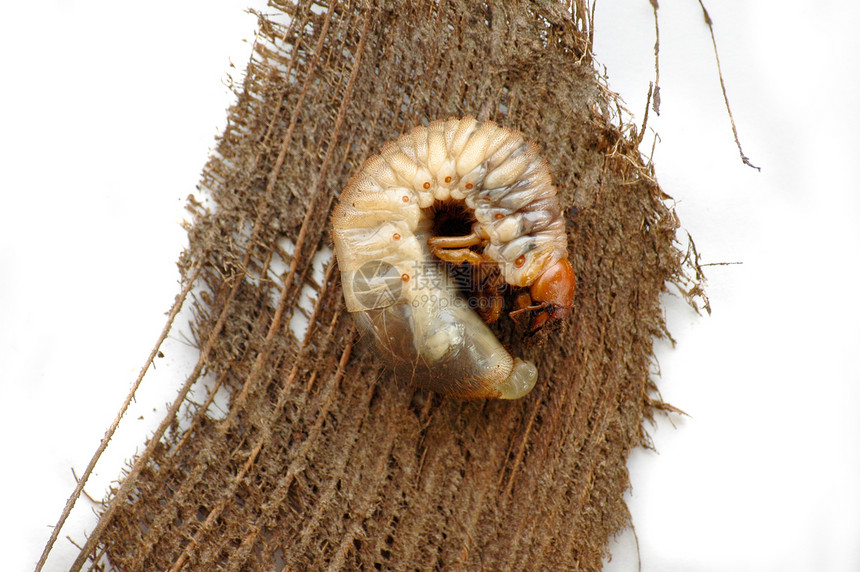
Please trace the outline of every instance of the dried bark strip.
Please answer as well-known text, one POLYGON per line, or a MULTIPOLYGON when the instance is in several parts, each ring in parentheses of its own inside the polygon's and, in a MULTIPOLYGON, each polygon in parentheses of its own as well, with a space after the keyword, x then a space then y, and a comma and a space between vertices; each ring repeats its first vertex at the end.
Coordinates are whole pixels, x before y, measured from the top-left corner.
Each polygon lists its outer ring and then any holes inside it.
POLYGON ((193 334, 202 354, 161 428, 114 493, 74 569, 89 559, 95 570, 102 555, 122 570, 485 569, 600 570, 609 537, 629 522, 622 496, 629 484, 625 463, 630 449, 648 443, 642 424, 661 406, 650 374, 653 338, 665 335, 659 298, 670 283, 688 297, 701 293, 674 241, 678 223, 636 146, 636 128, 612 124, 612 102, 590 65, 591 11, 584 1, 517 3, 371 1, 351 3, 279 0, 261 18, 259 39, 225 132, 201 179, 215 206, 210 211, 192 202, 195 217, 181 265, 195 289, 193 334), (516 339, 509 325, 496 328, 504 342, 539 365, 539 384, 525 399, 510 403, 445 400, 392 379, 356 337, 344 309, 336 268, 331 262, 317 284, 313 264, 329 246, 328 215, 342 187, 368 155, 418 123, 470 114, 489 118, 533 137, 549 163, 569 218, 569 237, 579 288, 568 326, 535 346, 516 339), (204 402, 183 431, 176 416, 205 367, 232 396, 227 417, 211 420, 204 402), (309 287, 315 295, 312 309, 298 303, 309 287), (300 315, 310 322, 300 337, 293 330, 300 315))

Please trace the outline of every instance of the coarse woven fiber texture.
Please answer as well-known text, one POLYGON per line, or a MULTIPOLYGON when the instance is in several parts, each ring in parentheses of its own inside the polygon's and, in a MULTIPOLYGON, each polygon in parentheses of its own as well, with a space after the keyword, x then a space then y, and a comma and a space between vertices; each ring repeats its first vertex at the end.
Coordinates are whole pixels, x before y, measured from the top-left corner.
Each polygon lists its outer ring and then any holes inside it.
POLYGON ((191 203, 190 247, 181 257, 187 303, 194 309, 193 333, 201 355, 163 425, 107 500, 100 521, 75 565, 101 569, 106 561, 121 570, 600 570, 610 537, 630 522, 622 496, 629 485, 626 462, 630 449, 649 444, 643 425, 662 405, 654 386, 653 339, 665 335, 660 296, 671 285, 690 298, 699 293, 695 267, 675 243, 678 221, 637 149, 636 129, 622 124, 617 104, 594 70, 590 52, 590 7, 583 2, 309 2, 273 2, 260 19, 256 45, 228 125, 202 175, 201 192, 191 203), (523 399, 511 402, 448 400, 395 379, 359 338, 345 305, 335 262, 315 274, 314 267, 331 248, 329 217, 340 192, 365 159, 415 125, 464 114, 497 121, 534 139, 550 166, 566 216, 577 289, 572 316, 541 343, 522 341, 502 325, 496 330, 514 354, 534 361, 540 370, 536 388, 523 399), (216 389, 230 392, 229 412, 217 417, 209 406, 216 389), (188 390, 203 381, 211 378, 209 402, 192 403, 188 390), (289 328, 301 314, 310 322, 306 333, 289 328), (310 290, 312 307, 298 306, 310 290))

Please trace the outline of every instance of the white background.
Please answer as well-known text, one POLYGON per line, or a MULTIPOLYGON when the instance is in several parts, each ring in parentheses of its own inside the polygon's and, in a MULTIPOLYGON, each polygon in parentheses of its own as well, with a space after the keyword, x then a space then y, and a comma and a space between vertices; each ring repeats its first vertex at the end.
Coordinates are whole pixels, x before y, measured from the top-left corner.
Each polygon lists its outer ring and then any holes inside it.
MULTIPOLYGON (((633 487, 628 497, 644 571, 860 571, 860 366, 860 317, 854 297, 860 276, 860 186, 852 172, 858 158, 860 9, 849 2, 710 1, 727 88, 744 150, 761 173, 741 164, 724 107, 709 34, 696 1, 665 3, 660 9, 662 113, 649 123, 660 135, 654 157, 661 186, 676 199, 682 226, 692 234, 705 263, 739 262, 743 264, 706 267, 713 315, 700 318, 676 297, 665 298, 667 319, 678 344, 658 343, 661 397, 691 414, 648 427, 658 452, 635 450, 629 463, 633 487)), ((242 10, 261 1, 129 3, 45 0, 37 6, 7 2, 0 17, 0 314, 0 387, 4 405, 0 423, 0 569, 27 570, 33 568, 74 484, 71 468, 82 473, 157 337, 178 288, 175 261, 185 242, 183 205, 227 116, 229 76, 240 82, 256 21, 242 10)), ((653 71, 654 26, 648 0, 616 0, 597 3, 595 53, 639 123, 653 71)), ((179 332, 173 336, 86 490, 98 499, 153 428, 195 356, 179 332)), ((80 544, 95 524, 94 504, 82 497, 60 536, 46 570, 67 569, 76 552, 66 534, 80 544)), ((627 532, 613 546, 612 571, 637 570, 636 540, 627 532)))

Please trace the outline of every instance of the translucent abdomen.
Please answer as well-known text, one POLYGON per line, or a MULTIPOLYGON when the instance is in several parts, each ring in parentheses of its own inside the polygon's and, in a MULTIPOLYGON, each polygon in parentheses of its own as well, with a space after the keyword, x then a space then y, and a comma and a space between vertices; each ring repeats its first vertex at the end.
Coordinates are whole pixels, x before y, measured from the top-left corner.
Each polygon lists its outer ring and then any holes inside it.
POLYGON ((429 285, 425 288, 414 288, 409 299, 401 298, 389 306, 355 312, 353 316, 363 334, 373 336, 382 355, 393 367, 398 379, 412 380, 429 389, 455 397, 516 399, 528 393, 536 383, 537 371, 533 364, 511 357, 494 335, 462 298, 457 296, 445 273, 438 266, 428 265, 420 275, 429 285))

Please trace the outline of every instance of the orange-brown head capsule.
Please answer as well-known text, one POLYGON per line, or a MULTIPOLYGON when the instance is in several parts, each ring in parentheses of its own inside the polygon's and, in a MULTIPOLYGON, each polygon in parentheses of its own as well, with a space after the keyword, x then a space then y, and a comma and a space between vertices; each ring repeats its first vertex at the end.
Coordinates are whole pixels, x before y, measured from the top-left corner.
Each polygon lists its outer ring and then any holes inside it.
POLYGON ((568 259, 563 258, 543 272, 530 287, 530 294, 533 302, 545 304, 543 308, 534 316, 531 326, 532 331, 536 331, 548 323, 560 320, 566 317, 572 305, 575 288, 575 276, 571 265, 568 259))

